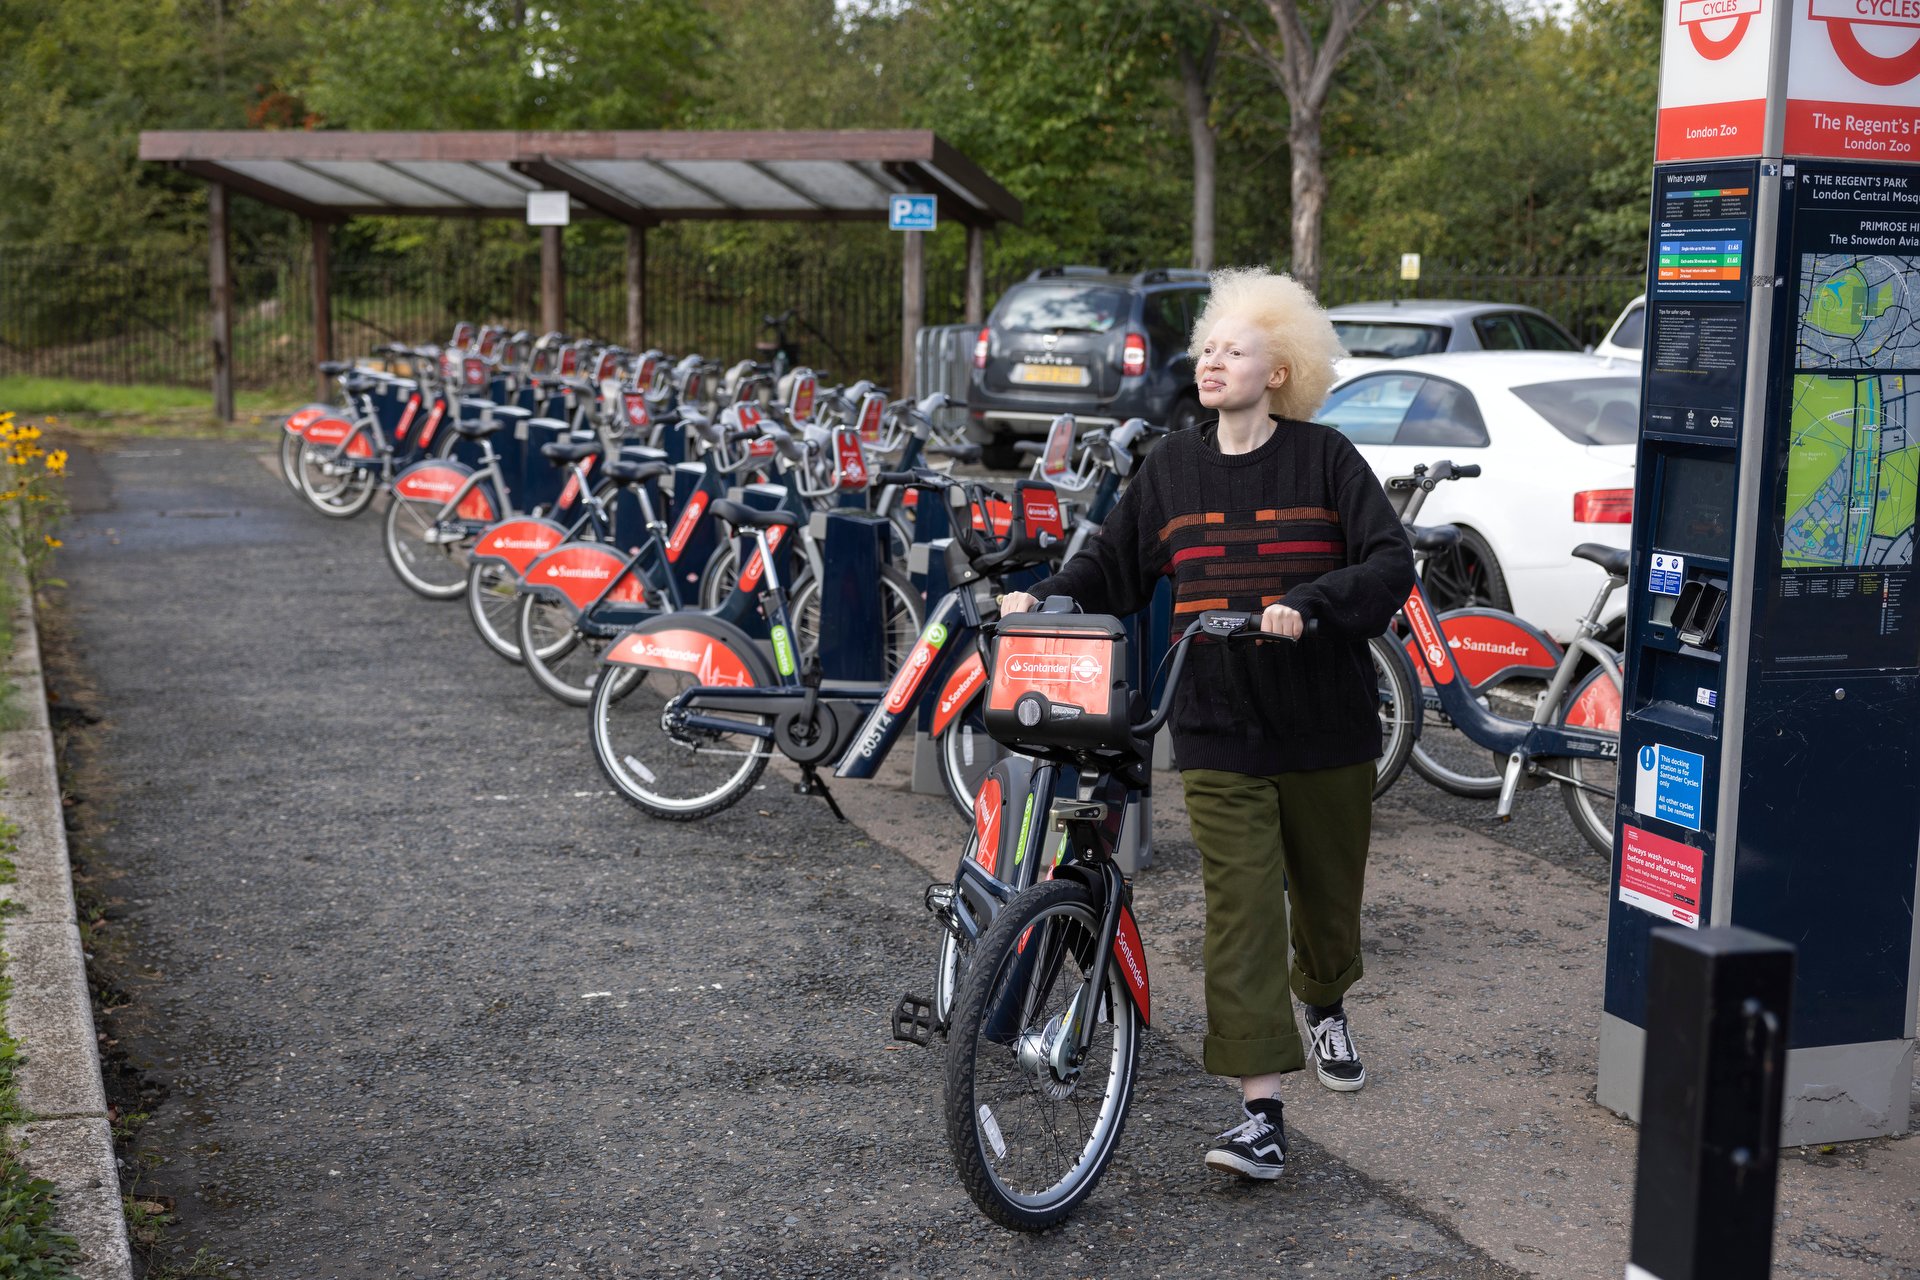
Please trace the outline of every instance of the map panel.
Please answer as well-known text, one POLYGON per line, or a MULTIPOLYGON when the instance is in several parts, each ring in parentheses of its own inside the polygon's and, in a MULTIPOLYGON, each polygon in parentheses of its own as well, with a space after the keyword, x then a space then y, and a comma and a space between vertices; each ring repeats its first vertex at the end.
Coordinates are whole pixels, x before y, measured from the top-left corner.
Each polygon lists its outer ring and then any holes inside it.
POLYGON ((1920 468, 1920 439, 1911 433, 1920 378, 1902 374, 1847 376, 1799 373, 1793 379, 1782 559, 1783 568, 1831 568, 1912 564, 1916 499, 1916 473, 1920 468))
POLYGON ((1920 258, 1834 254, 1806 254, 1801 257, 1802 275, 1795 368, 1920 369, 1920 313, 1916 313, 1911 284, 1920 277, 1920 258))

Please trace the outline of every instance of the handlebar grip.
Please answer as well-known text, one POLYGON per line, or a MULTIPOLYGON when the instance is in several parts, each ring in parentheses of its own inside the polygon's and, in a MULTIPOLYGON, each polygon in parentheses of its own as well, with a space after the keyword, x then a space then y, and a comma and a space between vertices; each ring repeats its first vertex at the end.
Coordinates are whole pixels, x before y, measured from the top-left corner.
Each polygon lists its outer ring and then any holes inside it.
POLYGON ((878 486, 896 485, 901 486, 929 486, 933 484, 924 473, 917 471, 884 471, 874 474, 873 483, 878 486))
POLYGON ((1479 464, 1466 464, 1453 467, 1453 475, 1457 478, 1474 478, 1481 475, 1482 469, 1479 464))

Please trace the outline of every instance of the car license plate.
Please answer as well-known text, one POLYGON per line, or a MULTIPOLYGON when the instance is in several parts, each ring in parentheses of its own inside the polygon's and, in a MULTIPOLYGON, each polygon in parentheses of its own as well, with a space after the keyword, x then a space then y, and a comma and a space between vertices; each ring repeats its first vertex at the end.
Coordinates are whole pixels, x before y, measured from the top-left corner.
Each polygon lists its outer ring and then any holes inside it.
POLYGON ((1074 365, 1042 365, 1019 363, 1012 369, 1011 380, 1019 383, 1075 386, 1087 386, 1090 380, 1086 368, 1074 365))

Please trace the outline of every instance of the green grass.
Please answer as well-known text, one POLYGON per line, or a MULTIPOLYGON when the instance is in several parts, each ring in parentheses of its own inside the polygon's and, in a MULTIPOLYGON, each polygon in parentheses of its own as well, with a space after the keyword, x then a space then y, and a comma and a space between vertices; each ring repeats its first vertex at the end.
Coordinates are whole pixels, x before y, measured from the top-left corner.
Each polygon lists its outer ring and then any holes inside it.
MULTIPOLYGON (((211 389, 155 385, 123 385, 18 375, 0 376, 0 408, 11 409, 22 417, 36 417, 50 414, 107 417, 145 417, 184 414, 211 415, 211 389)), ((243 391, 236 393, 236 413, 243 414, 272 411, 300 394, 292 391, 267 392, 243 391)))

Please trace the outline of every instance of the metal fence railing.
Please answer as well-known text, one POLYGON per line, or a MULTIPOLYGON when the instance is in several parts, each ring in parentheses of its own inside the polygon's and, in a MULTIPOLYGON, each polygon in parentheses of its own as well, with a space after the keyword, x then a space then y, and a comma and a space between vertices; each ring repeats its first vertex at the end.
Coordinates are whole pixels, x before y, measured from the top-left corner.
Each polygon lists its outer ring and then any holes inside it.
MULTIPOLYGON (((901 360, 899 250, 895 239, 843 240, 822 251, 697 250, 671 241, 649 249, 646 284, 648 341, 677 355, 695 350, 727 362, 752 354, 765 314, 795 309, 799 318, 790 331, 807 361, 840 377, 870 377, 898 386, 901 360)), ((139 257, 107 252, 50 254, 0 248, 0 372, 122 383, 208 385, 213 377, 206 265, 199 256, 139 257)), ((538 259, 424 255, 336 265, 331 279, 335 353, 348 356, 386 341, 439 341, 458 319, 532 326, 538 314, 538 259)), ((1399 297, 1450 297, 1515 301, 1545 309, 1586 341, 1595 341, 1644 279, 1632 266, 1545 268, 1539 264, 1443 265, 1430 262, 1420 281, 1403 284, 1392 269, 1344 268, 1329 271, 1320 291, 1324 303, 1399 297)), ((303 389, 311 379, 313 344, 309 260, 300 251, 235 261, 234 378, 238 387, 303 389)), ((568 329, 612 342, 625 339, 624 254, 576 247, 566 258, 568 329)), ((936 260, 929 271, 926 316, 930 326, 962 320, 964 280, 960 264, 936 260)), ((1031 266, 989 255, 988 303, 1031 266)))

